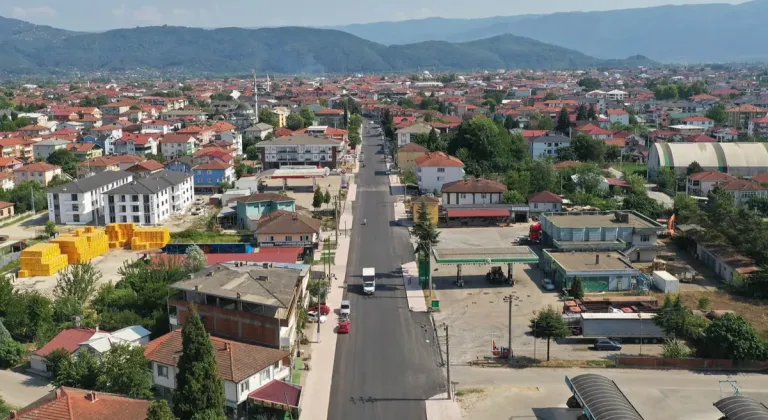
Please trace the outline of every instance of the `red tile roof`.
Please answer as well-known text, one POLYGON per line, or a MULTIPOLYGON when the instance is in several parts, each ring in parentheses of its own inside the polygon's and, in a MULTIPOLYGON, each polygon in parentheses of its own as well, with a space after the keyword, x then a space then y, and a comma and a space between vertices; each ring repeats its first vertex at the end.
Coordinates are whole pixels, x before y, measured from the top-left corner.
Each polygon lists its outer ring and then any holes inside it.
POLYGON ((120 162, 113 157, 96 157, 86 161, 82 162, 77 165, 79 167, 104 167, 116 165, 119 165, 120 162))
POLYGON ((61 168, 55 165, 49 164, 45 162, 37 162, 22 167, 15 170, 14 172, 43 172, 56 170, 61 168))
POLYGON ((194 142, 194 137, 188 134, 168 134, 163 136, 160 142, 163 143, 188 143, 191 138, 194 142))
POLYGON ((688 142, 699 143, 713 143, 717 142, 717 140, 707 135, 702 133, 702 134, 691 136, 686 137, 686 141, 688 142))
POLYGON ((569 161, 564 161, 556 163, 552 166, 557 170, 572 167, 580 166, 582 163, 578 161, 574 161, 573 160, 569 161))
POLYGON ((532 195, 528 197, 528 203, 562 203, 563 199, 559 196, 549 191, 543 191, 532 195))
POLYGON ((134 399, 118 395, 88 391, 76 388, 62 387, 26 407, 16 412, 16 419, 23 420, 77 420, 81 419, 96 420, 143 420, 147 418, 147 412, 153 401, 147 400, 134 399))
MULTIPOLYGON (((210 337, 213 347, 219 373, 222 379, 233 382, 238 383, 254 375, 275 363, 289 357, 289 353, 281 350, 238 342, 217 337, 210 337)), ((182 330, 175 330, 152 341, 144 346, 146 359, 162 364, 175 367, 182 352, 182 330)))
POLYGON ((398 151, 407 152, 419 152, 428 153, 429 149, 421 145, 414 143, 409 143, 405 145, 401 147, 400 147, 398 151))
POLYGON ((755 176, 751 178, 753 181, 761 183, 768 183, 768 173, 764 173, 755 176))
POLYGON ((221 170, 226 169, 232 167, 232 165, 217 159, 213 159, 205 163, 199 164, 191 169, 210 170, 221 170))
POLYGON ((446 193, 503 193, 508 191, 507 186, 501 182, 487 179, 470 177, 471 178, 463 179, 443 184, 441 192, 446 193))
POLYGON ((128 171, 136 172, 145 171, 155 171, 160 170, 164 168, 164 166, 158 162, 154 160, 145 160, 147 161, 140 162, 126 169, 128 171))
POLYGON ((717 184, 725 190, 730 191, 764 191, 767 189, 755 181, 743 180, 735 179, 737 180, 727 181, 717 184))
POLYGON ((71 328, 62 331, 44 346, 33 354, 43 357, 46 356, 54 350, 61 348, 71 353, 72 353, 78 349, 80 343, 87 341, 97 332, 93 329, 75 328, 71 328))
POLYGON ((249 398, 261 401, 265 401, 279 405, 288 405, 291 407, 298 407, 300 402, 301 388, 302 387, 278 380, 272 380, 249 394, 249 398))
POLYGON ((693 180, 703 181, 710 182, 715 182, 735 180, 736 178, 729 174, 717 171, 704 171, 689 175, 689 178, 693 180))
POLYGON ((416 166, 437 167, 464 167, 463 162, 457 158, 452 156, 449 156, 442 152, 431 152, 419 157, 415 160, 416 166))
POLYGON ((0 209, 9 208, 7 207, 12 207, 16 204, 10 202, 0 201, 0 209))

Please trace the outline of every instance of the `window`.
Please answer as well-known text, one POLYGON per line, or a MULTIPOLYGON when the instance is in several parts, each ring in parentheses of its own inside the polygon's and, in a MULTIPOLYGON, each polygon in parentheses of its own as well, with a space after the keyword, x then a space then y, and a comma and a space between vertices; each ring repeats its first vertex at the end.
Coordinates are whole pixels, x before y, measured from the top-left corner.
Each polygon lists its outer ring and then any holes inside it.
POLYGON ((140 223, 140 217, 138 216, 133 216, 133 223, 140 223))
POLYGON ((486 194, 481 194, 481 199, 486 199, 486 194))
POLYGON ((240 384, 240 393, 243 393, 249 391, 249 381, 247 380, 241 383, 240 384))
POLYGON ((126 196, 122 195, 120 197, 120 202, 125 202, 126 200, 126 196))
POLYGON ((72 211, 79 211, 79 205, 77 204, 72 204, 72 211))
POLYGON ((157 364, 157 376, 160 377, 167 378, 169 377, 168 372, 168 367, 163 365, 157 364))
POLYGON ((146 224, 150 224, 150 217, 149 215, 145 215, 144 218, 144 223, 146 224))
POLYGON ((285 236, 285 241, 289 242, 293 240, 292 237, 293 236, 285 236))
POLYGON ((534 209, 538 209, 538 203, 534 203, 534 209))
POLYGON ((266 369, 260 372, 260 380, 262 384, 266 383, 267 382, 271 379, 271 372, 269 368, 266 369))
POLYGON ((122 205, 120 207, 120 212, 125 212, 126 210, 126 206, 122 205))
POLYGON ((461 195, 460 193, 460 198, 464 199, 467 198, 467 194, 463 193, 461 195))
POLYGON ((73 201, 77 201, 77 194, 71 194, 71 200, 73 201))
POLYGON ((444 179, 444 177, 442 176, 438 176, 437 179, 437 181, 443 181, 444 179))
POLYGON ((78 214, 74 214, 76 215, 73 215, 73 222, 80 222, 80 216, 78 214))
POLYGON ((440 173, 445 173, 445 168, 437 168, 437 172, 440 173))
POLYGON ((648 235, 641 235, 640 238, 641 242, 649 242, 650 240, 650 236, 648 235))
POLYGON ((139 212, 139 206, 134 205, 133 207, 132 205, 132 212, 139 212))
POLYGON ((300 241, 309 241, 309 235, 301 235, 300 237, 300 241))
POLYGON ((139 200, 139 196, 137 195, 132 195, 131 197, 131 201, 134 202, 138 202, 139 200))

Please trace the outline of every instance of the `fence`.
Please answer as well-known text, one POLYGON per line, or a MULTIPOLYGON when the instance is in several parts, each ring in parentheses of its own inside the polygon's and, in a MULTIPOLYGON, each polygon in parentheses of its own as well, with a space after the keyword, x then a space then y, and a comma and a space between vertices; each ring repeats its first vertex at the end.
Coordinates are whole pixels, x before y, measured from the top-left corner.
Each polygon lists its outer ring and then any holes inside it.
POLYGON ((735 362, 731 360, 723 359, 681 358, 648 357, 642 356, 618 356, 616 359, 616 367, 629 367, 659 369, 710 369, 717 370, 721 369, 726 370, 764 370, 768 369, 768 361, 749 361, 735 362))

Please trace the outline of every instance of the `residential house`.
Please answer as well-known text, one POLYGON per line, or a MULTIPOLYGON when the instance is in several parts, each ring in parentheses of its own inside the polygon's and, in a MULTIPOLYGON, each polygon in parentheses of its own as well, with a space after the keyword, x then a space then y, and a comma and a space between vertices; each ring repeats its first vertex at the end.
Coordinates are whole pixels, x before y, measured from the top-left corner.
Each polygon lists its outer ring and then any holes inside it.
POLYGON ((120 170, 119 162, 112 157, 96 157, 77 164, 77 177, 82 178, 107 171, 116 171, 120 170))
POLYGON ((94 158, 102 156, 102 150, 97 144, 93 143, 73 143, 68 146, 68 151, 69 149, 80 162, 87 161, 94 158))
POLYGON ((154 160, 146 160, 136 164, 126 169, 125 171, 134 174, 134 179, 146 177, 165 171, 164 165, 154 160))
POLYGON ((44 187, 48 185, 55 176, 61 176, 62 172, 61 167, 43 162, 36 162, 17 169, 14 172, 17 184, 27 181, 33 181, 37 182, 44 187))
POLYGON ((283 166, 316 166, 336 169, 346 151, 346 142, 322 136, 316 136, 305 134, 294 134, 289 136, 280 137, 270 140, 260 142, 255 145, 261 152, 262 167, 266 170, 279 168, 283 166))
POLYGON ((613 136, 613 132, 597 126, 591 123, 578 127, 575 131, 582 133, 587 134, 598 140, 605 140, 610 138, 613 136))
MULTIPOLYGON (((213 134, 211 141, 212 143, 218 145, 227 145, 220 147, 225 147, 233 150, 233 156, 238 156, 243 154, 242 143, 243 139, 243 135, 239 132, 237 127, 225 121, 220 121, 215 123, 211 127, 213 134)), ((203 145, 204 148, 207 145, 203 145)))
POLYGON ((15 212, 15 204, 10 202, 0 201, 0 220, 6 219, 14 216, 15 212))
POLYGON ((288 351, 294 348, 297 338, 297 327, 301 309, 307 304, 309 297, 306 289, 310 276, 309 266, 301 264, 273 264, 245 265, 226 263, 210 266, 190 278, 169 285, 174 291, 168 299, 171 329, 183 326, 189 313, 189 306, 195 304, 207 330, 213 335, 288 351))
POLYGON ((165 169, 172 171, 177 171, 181 172, 192 173, 192 168, 195 166, 194 159, 192 156, 183 155, 175 159, 169 161, 165 163, 165 169))
POLYGON ((625 125, 629 125, 629 119, 630 115, 626 110, 622 109, 607 109, 607 115, 611 124, 615 123, 619 123, 625 125))
POLYGON ((185 134, 169 134, 162 137, 160 141, 160 150, 163 155, 164 156, 169 159, 175 159, 180 156, 195 154, 196 148, 196 141, 193 135, 185 134))
POLYGON ((744 129, 748 128, 749 124, 752 120, 766 116, 767 111, 759 107, 749 104, 745 104, 725 109, 728 116, 728 124, 738 128, 742 128, 744 129))
POLYGON ((441 191, 443 205, 474 205, 497 204, 503 203, 504 199, 504 195, 507 191, 506 185, 498 181, 473 177, 469 177, 455 181, 444 183, 441 191))
POLYGON ((18 410, 11 411, 9 420, 70 420, 74 419, 105 420, 129 419, 134 420, 146 420, 152 401, 144 399, 136 399, 114 394, 93 391, 67 387, 59 387, 27 406, 18 410))
POLYGON ((429 150, 424 146, 414 143, 409 143, 399 147, 397 154, 397 165, 400 170, 407 171, 416 171, 416 159, 429 153, 429 150))
POLYGON ((136 177, 131 181, 108 191, 104 193, 106 205, 105 211, 107 223, 133 223, 141 225, 156 225, 161 224, 175 214, 183 214, 190 208, 194 200, 194 185, 193 176, 189 173, 162 170, 142 177, 136 177))
POLYGON ((42 347, 34 352, 30 356, 30 368, 37 373, 49 377, 51 373, 46 360, 47 356, 55 350, 62 349, 68 353, 73 355, 80 350, 80 343, 86 342, 98 334, 101 334, 98 329, 80 328, 68 328, 60 332, 52 339, 42 347))
POLYGON ((747 180, 735 179, 737 180, 725 181, 717 185, 733 197, 733 204, 737 207, 741 207, 747 204, 751 198, 755 197, 764 198, 768 197, 768 189, 760 184, 751 180, 747 180))
POLYGON ((681 119, 680 122, 685 125, 690 125, 703 128, 706 130, 710 129, 714 127, 714 120, 708 118, 700 115, 692 116, 686 117, 681 119))
POLYGON ((463 179, 465 175, 464 166, 463 162, 455 157, 449 156, 442 152, 431 152, 416 159, 416 174, 420 190, 428 192, 435 191, 439 193, 441 191, 443 184, 463 179))
POLYGON ((34 160, 33 151, 33 145, 37 142, 33 140, 21 138, 10 137, 6 138, 0 139, 0 147, 2 147, 2 157, 13 157, 27 162, 34 160))
POLYGON ((210 126, 193 125, 194 126, 189 126, 176 131, 176 134, 192 135, 197 139, 199 147, 207 144, 213 139, 215 132, 210 126))
POLYGON ((549 157, 556 157, 558 149, 570 146, 571 139, 565 136, 557 134, 548 133, 540 137, 535 138, 530 144, 531 155, 533 158, 538 160, 549 157))
POLYGON ((160 120, 146 120, 139 123, 141 127, 140 132, 143 134, 153 134, 159 136, 164 136, 172 133, 174 126, 174 124, 168 121, 160 120))
MULTIPOLYGON (((219 375, 223 382, 228 418, 242 418, 245 414, 249 399, 251 395, 284 379, 289 380, 291 362, 289 352, 230 340, 214 336, 210 338, 219 375)), ((179 329, 168 333, 154 340, 145 346, 145 357, 150 361, 155 389, 160 396, 169 398, 177 386, 178 362, 183 352, 182 333, 179 329)), ((298 392, 286 392, 275 404, 298 405, 298 392)), ((231 298, 233 306, 241 306, 240 298, 231 298)), ((210 296, 214 301, 223 299, 210 296)))
POLYGON ((110 117, 115 118, 120 115, 130 110, 131 106, 135 105, 134 101, 128 102, 124 102, 115 102, 104 105, 99 107, 102 113, 105 118, 110 117))
POLYGON ((133 175, 123 171, 105 171, 96 176, 90 176, 47 190, 49 220, 57 224, 73 224, 77 225, 96 224, 105 224, 106 216, 106 211, 104 207, 104 194, 108 191, 133 181, 133 175))
POLYGON ((207 120, 208 114, 201 110, 168 110, 166 111, 162 111, 159 116, 160 119, 170 121, 175 121, 179 119, 191 119, 196 122, 203 122, 207 120))
POLYGON ((7 191, 13 189, 15 186, 15 174, 8 172, 0 172, 0 189, 7 191))
POLYGON ((123 130, 121 126, 115 125, 104 125, 106 126, 95 127, 91 129, 89 134, 94 137, 105 136, 111 136, 117 139, 123 136, 123 130))
POLYGON ((342 109, 325 108, 314 111, 316 121, 311 125, 325 125, 336 128, 342 128, 344 125, 344 115, 345 111, 342 109))
POLYGON ((738 141, 739 133, 738 129, 734 127, 715 127, 709 130, 709 134, 713 137, 719 142, 733 142, 738 141))
POLYGON ((235 107, 229 106, 219 107, 222 108, 230 108, 227 110, 225 109, 225 112, 230 115, 229 121, 240 130, 244 130, 258 122, 258 114, 251 105, 246 102, 241 102, 235 107))
POLYGON ((28 126, 22 127, 16 130, 17 131, 28 137, 38 137, 44 135, 51 134, 52 130, 48 127, 40 125, 30 125, 28 126))
POLYGON ((192 168, 194 175, 194 184, 195 190, 204 193, 214 193, 218 191, 220 185, 225 182, 229 183, 235 181, 235 171, 233 165, 216 159, 197 165, 192 168))
POLYGON ((619 90, 612 90, 610 91, 605 93, 605 97, 607 100, 616 101, 622 101, 626 99, 629 95, 627 92, 619 90))
POLYGON ((285 195, 274 193, 258 193, 236 199, 236 209, 237 225, 239 229, 255 230, 262 218, 273 212, 280 210, 290 212, 296 212, 295 199, 285 195))
POLYGON ((152 135, 144 134, 129 134, 125 133, 123 137, 117 140, 114 145, 115 149, 114 154, 124 154, 140 156, 144 156, 150 153, 154 155, 158 155, 158 142, 152 135))
POLYGON ((703 171, 688 175, 686 183, 686 193, 691 196, 706 197, 711 190, 718 184, 725 183, 736 180, 737 178, 727 173, 716 171, 703 171))
POLYGON ((272 112, 276 114, 277 118, 277 123, 278 121, 277 127, 285 127, 287 124, 287 118, 289 114, 290 116, 290 111, 288 108, 284 107, 276 107, 272 109, 272 112))
POLYGON ((98 146, 103 151, 103 155, 111 155, 115 153, 115 143, 120 138, 110 134, 101 134, 99 135, 87 135, 82 138, 81 142, 87 144, 94 144, 98 146))
POLYGON ((136 164, 147 160, 144 156, 130 155, 112 155, 108 157, 113 160, 118 162, 120 170, 126 170, 136 164))
POLYGON ((268 134, 274 132, 274 127, 268 124, 264 123, 258 123, 244 130, 246 140, 264 140, 268 134))
POLYGON ((429 134, 432 129, 432 127, 428 125, 420 123, 416 123, 403 128, 398 129, 395 133, 397 137, 397 147, 401 147, 407 144, 411 144, 413 140, 413 136, 420 134, 429 134))
POLYGON ((65 149, 72 143, 64 140, 52 139, 47 139, 33 144, 33 151, 35 159, 40 159, 45 160, 52 154, 57 150, 61 149, 65 149))
POLYGON ((282 210, 279 210, 269 213, 260 219, 256 227, 255 232, 256 240, 260 247, 303 247, 306 251, 316 247, 321 239, 320 234, 321 220, 317 219, 294 212, 282 210))
POLYGON ((549 191, 541 191, 543 192, 536 193, 528 197, 529 210, 531 215, 549 212, 562 212, 563 198, 549 191))
POLYGON ((12 157, 0 157, 0 172, 12 172, 17 169, 23 166, 22 162, 16 158, 12 157))

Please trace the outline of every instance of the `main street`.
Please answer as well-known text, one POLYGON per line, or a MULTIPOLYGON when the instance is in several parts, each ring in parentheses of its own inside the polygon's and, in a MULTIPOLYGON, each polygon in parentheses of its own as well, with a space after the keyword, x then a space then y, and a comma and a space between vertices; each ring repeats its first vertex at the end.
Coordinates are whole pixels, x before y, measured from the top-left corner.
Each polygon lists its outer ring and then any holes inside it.
POLYGON ((439 356, 429 316, 425 313, 410 313, 400 273, 400 265, 414 259, 407 229, 393 224, 393 199, 390 195, 383 154, 377 153, 380 147, 378 137, 366 136, 363 148, 365 165, 357 175, 357 199, 354 206, 354 219, 347 270, 347 290, 343 297, 351 302, 351 334, 338 336, 331 389, 331 397, 328 418, 333 420, 374 419, 425 420, 425 400, 445 390, 444 376, 438 364, 439 356), (362 291, 361 277, 362 267, 374 267, 377 275, 375 296, 365 296, 362 291), (365 218, 368 224, 361 224, 365 218))

